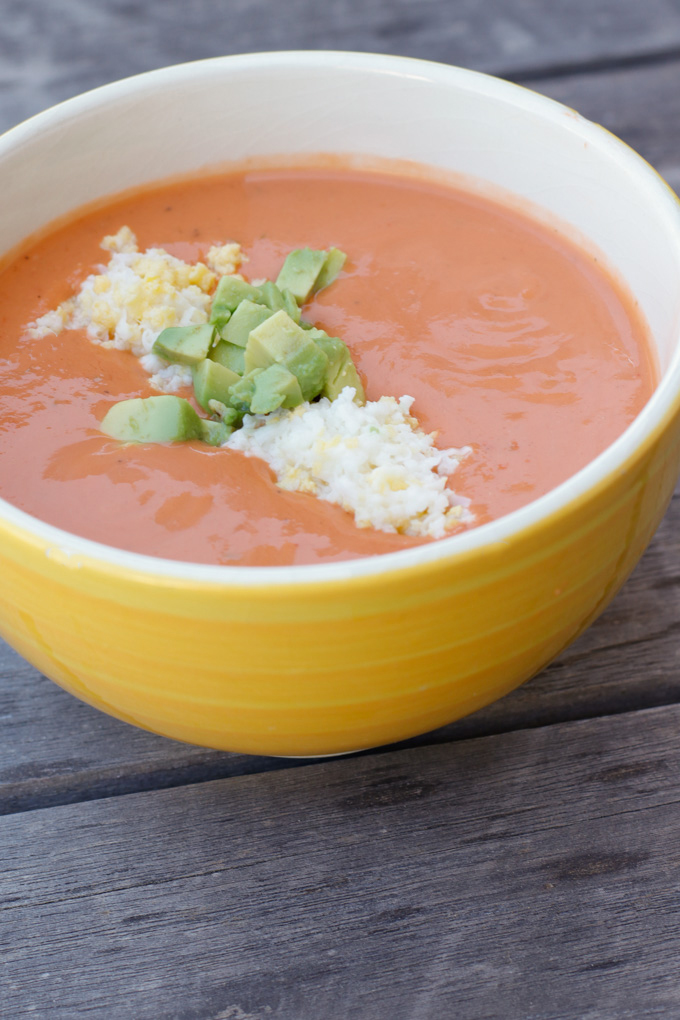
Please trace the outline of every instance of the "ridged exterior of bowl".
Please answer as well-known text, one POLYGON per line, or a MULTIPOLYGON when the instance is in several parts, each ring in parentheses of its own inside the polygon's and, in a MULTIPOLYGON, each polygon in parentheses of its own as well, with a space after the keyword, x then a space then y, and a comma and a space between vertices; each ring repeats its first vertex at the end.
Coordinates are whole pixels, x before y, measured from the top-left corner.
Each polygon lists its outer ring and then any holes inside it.
POLYGON ((336 582, 257 587, 160 580, 82 557, 64 555, 19 528, 0 526, 0 626, 4 637, 39 669, 80 698, 129 722, 183 740, 229 750, 280 755, 328 754, 382 744, 441 726, 498 698, 539 670, 594 619, 628 576, 651 537, 669 501, 680 465, 680 418, 677 409, 634 458, 585 497, 509 540, 413 568, 336 582))

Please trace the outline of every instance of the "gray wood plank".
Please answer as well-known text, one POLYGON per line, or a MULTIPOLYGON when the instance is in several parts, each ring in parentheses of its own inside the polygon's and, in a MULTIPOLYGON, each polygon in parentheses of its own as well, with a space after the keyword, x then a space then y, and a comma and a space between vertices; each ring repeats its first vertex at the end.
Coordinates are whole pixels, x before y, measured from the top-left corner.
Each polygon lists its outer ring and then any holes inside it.
POLYGON ((65 1019, 78 1015, 128 1020, 278 1020, 421 1020, 450 1016, 462 1020, 628 1020, 680 1016, 677 818, 680 706, 427 748, 136 795, 6 817, 0 824, 0 954, 5 975, 0 994, 2 1016, 65 1019))
POLYGON ((167 0, 154 4, 130 3, 126 0, 16 0, 7 5, 12 13, 0 20, 0 130, 57 101, 115 79, 168 64, 229 53, 267 50, 325 48, 397 53, 460 64, 504 75, 534 77, 558 66, 562 74, 579 66, 600 67, 612 62, 665 57, 680 51, 680 4, 675 0, 646 0, 645 4, 622 4, 616 0, 570 0, 569 4, 547 4, 542 0, 455 0, 335 0, 321 5, 313 0, 286 0, 285 6, 270 0, 167 0))

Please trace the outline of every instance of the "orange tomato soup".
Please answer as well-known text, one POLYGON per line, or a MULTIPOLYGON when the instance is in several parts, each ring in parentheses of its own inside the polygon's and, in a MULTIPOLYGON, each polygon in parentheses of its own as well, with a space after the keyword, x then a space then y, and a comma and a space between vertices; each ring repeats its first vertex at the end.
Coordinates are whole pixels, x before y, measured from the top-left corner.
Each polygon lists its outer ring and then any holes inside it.
POLYGON ((633 304, 592 256, 554 232, 509 208, 438 183, 347 168, 248 171, 167 185, 118 199, 53 231, 6 266, 0 279, 0 495, 18 507, 58 527, 113 546, 174 559, 223 564, 298 564, 349 558, 407 548, 424 540, 357 528, 349 514, 312 496, 278 490, 267 464, 236 452, 190 443, 167 445, 122 445, 101 434, 98 427, 109 406, 118 399, 151 395, 147 376, 132 354, 97 347, 77 330, 39 340, 29 338, 25 325, 70 296, 107 256, 98 244, 125 223, 137 234, 140 249, 156 245, 189 262, 204 257, 210 245, 237 239, 249 260, 242 269, 248 278, 275 277, 290 248, 338 246, 349 254, 343 274, 304 309, 306 318, 347 342, 365 383, 368 399, 406 394, 416 397, 413 411, 426 431, 437 430, 439 447, 469 445, 474 449, 451 480, 455 491, 470 498, 477 525, 502 516, 547 492, 593 459, 624 430, 650 397, 656 371, 644 327, 633 304))

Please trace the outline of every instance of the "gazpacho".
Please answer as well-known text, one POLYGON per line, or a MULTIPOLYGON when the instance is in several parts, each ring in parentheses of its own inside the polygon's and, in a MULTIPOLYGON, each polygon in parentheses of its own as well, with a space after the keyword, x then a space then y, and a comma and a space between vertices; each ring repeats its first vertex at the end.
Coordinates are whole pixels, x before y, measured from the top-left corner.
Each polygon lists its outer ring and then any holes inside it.
POLYGON ((557 232, 515 209, 440 182, 356 168, 321 166, 238 171, 144 189, 77 216, 16 253, 0 274, 0 496, 54 525, 110 545, 174 559, 241 565, 309 563, 397 550, 492 520, 538 497, 588 463, 623 431, 650 397, 656 375, 645 327, 631 299, 593 256, 557 232))

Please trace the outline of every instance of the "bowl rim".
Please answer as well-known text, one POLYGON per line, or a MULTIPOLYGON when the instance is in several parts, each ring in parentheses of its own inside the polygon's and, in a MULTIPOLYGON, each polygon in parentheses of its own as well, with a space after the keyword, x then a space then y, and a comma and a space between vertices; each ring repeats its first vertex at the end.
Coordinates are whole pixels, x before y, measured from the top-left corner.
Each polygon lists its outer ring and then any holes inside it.
MULTIPOLYGON (((387 578, 399 571, 438 567, 499 544, 505 547, 552 518, 576 509, 614 479, 627 471, 662 432, 667 422, 680 408, 680 335, 672 359, 646 405, 618 438, 578 472, 533 501, 504 516, 464 532, 404 550, 327 563, 280 566, 231 566, 170 559, 132 552, 88 539, 54 526, 0 498, 0 522, 43 544, 46 556, 77 565, 167 581, 246 588, 343 582, 376 576, 387 578)), ((627 169, 640 192, 665 212, 680 257, 680 200, 657 172, 635 151, 612 133, 558 102, 529 89, 482 72, 417 58, 336 50, 291 50, 230 55, 181 63, 138 74, 95 88, 38 113, 0 135, 0 158, 49 127, 52 131, 62 124, 129 95, 139 95, 185 78, 209 78, 216 74, 277 70, 351 70, 414 79, 466 89, 508 103, 577 135, 585 143, 598 148, 627 169)))

